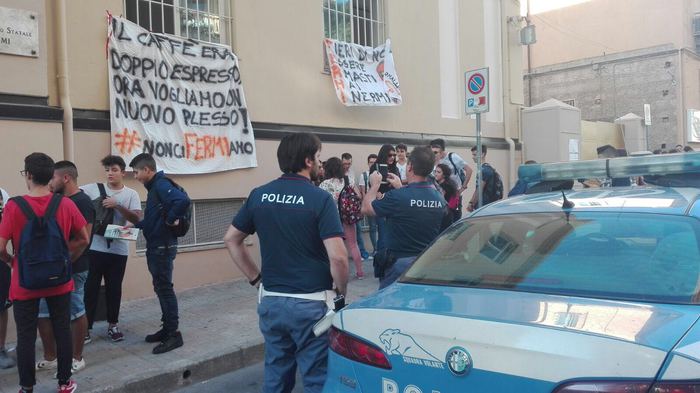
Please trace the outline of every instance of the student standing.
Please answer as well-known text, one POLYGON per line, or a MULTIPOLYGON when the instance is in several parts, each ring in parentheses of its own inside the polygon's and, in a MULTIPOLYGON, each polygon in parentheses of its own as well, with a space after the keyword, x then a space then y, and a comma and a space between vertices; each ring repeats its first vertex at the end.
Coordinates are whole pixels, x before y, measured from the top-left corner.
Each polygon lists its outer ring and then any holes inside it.
MULTIPOLYGON (((72 373, 76 373, 86 367, 86 363, 83 357, 84 338, 87 332, 87 319, 85 315, 84 288, 87 277, 89 265, 88 255, 86 249, 72 265, 72 278, 75 286, 71 294, 70 308, 72 340, 73 348, 72 373)), ((53 178, 49 184, 52 191, 63 195, 73 201, 87 222, 86 226, 88 233, 92 232, 95 215, 95 210, 91 200, 77 185, 78 172, 76 166, 71 161, 60 161, 55 164, 53 178)), ((44 351, 44 360, 37 363, 36 369, 48 369, 57 367, 56 354, 56 343, 50 319, 50 315, 46 300, 40 300, 38 327, 44 351)))
POLYGON ((174 262, 177 252, 177 238, 171 231, 169 227, 177 226, 180 219, 184 219, 185 215, 190 204, 189 198, 168 179, 162 171, 158 171, 153 157, 147 153, 138 154, 128 165, 134 169, 136 179, 143 184, 148 191, 143 220, 136 223, 135 227, 142 230, 147 243, 146 258, 154 289, 160 303, 163 325, 161 329, 153 334, 146 336, 145 341, 151 343, 160 342, 153 350, 153 354, 160 354, 168 352, 182 346, 183 340, 179 327, 178 303, 173 287, 172 277, 174 262))
MULTIPOLYGON (((97 307, 101 283, 104 278, 105 285, 107 320, 108 324, 107 335, 113 342, 123 341, 124 336, 118 326, 123 283, 129 251, 128 241, 117 239, 108 239, 98 234, 94 234, 89 252, 90 267, 85 290, 85 301, 89 331, 93 328, 94 320, 97 307)), ((122 226, 126 225, 127 221, 138 222, 142 214, 140 198, 136 191, 123 184, 126 165, 122 157, 109 155, 100 160, 106 174, 107 183, 93 183, 81 187, 93 201, 98 200, 105 209, 113 209, 114 214, 112 224, 122 226), (101 197, 100 186, 104 189, 104 197, 101 197)), ((89 333, 85 341, 90 342, 91 338, 89 333)))
POLYGON ((70 328, 70 310, 71 292, 74 286, 73 281, 69 276, 63 284, 36 289, 27 289, 21 285, 19 270, 28 268, 20 257, 26 244, 29 250, 43 250, 47 248, 36 239, 26 237, 25 226, 29 224, 28 216, 45 217, 54 217, 64 241, 71 261, 75 261, 82 254, 89 244, 89 236, 83 216, 71 200, 60 195, 50 193, 49 183, 53 176, 55 162, 44 153, 33 153, 25 158, 24 169, 20 173, 25 179, 29 192, 20 199, 11 199, 5 207, 0 225, 0 259, 13 266, 10 291, 17 331, 17 361, 21 392, 32 392, 35 384, 35 347, 39 306, 39 299, 45 298, 49 309, 51 322, 56 342, 59 393, 73 393, 78 385, 70 379, 71 375, 72 344, 70 328), (7 251, 8 242, 12 242, 15 254, 12 258, 7 251))

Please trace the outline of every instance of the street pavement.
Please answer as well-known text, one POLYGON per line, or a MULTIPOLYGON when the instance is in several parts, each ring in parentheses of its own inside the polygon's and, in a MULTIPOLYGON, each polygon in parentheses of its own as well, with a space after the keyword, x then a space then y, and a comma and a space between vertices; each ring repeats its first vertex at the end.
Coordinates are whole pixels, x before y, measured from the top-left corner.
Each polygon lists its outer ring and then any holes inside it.
MULTIPOLYGON (((112 343, 106 336, 107 323, 97 322, 92 334, 93 342, 85 347, 84 357, 88 366, 74 376, 80 392, 168 392, 259 363, 263 360, 263 339, 258 328, 257 305, 257 292, 244 279, 178 292, 180 327, 185 343, 183 347, 162 355, 153 355, 151 351, 154 345, 143 342, 145 336, 158 330, 160 326, 160 308, 156 297, 124 303, 121 308, 120 325, 126 339, 119 343, 112 343)), ((378 286, 378 281, 371 277, 372 268, 371 262, 365 261, 363 270, 368 273, 365 280, 350 279, 348 298, 350 302, 374 292, 378 286)), ((18 388, 17 369, 0 370, 0 393, 16 393, 18 388)), ((37 372, 36 393, 56 392, 55 370, 37 372)), ((37 360, 43 357, 40 341, 37 339, 37 360)), ((15 343, 8 343, 8 347, 14 347, 15 343)))
MULTIPOLYGON (((213 393, 230 393, 235 391, 237 393, 260 393, 262 390, 262 385, 264 370, 263 362, 208 380, 193 384, 187 387, 178 390, 174 393, 198 393, 202 392, 213 393)), ((296 380, 297 381, 292 393, 303 393, 303 385, 299 374, 296 380)))

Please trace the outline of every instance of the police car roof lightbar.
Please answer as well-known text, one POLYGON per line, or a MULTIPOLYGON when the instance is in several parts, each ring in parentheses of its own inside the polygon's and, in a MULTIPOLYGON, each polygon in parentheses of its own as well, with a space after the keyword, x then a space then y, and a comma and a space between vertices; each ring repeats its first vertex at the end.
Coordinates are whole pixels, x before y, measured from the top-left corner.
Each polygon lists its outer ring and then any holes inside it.
POLYGON ((664 175, 677 174, 700 173, 700 152, 633 157, 627 157, 581 161, 554 163, 521 165, 518 170, 519 179, 529 183, 556 180, 563 180, 597 178, 616 178, 649 175, 664 175))

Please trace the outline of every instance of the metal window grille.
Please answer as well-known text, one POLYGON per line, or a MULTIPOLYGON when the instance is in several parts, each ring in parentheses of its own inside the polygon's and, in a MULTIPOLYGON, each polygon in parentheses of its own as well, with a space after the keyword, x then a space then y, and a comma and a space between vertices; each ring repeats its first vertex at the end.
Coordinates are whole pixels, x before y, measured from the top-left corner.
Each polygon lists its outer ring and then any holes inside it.
POLYGON ((233 23, 230 0, 123 0, 125 17, 129 20, 136 23, 152 32, 172 34, 203 41, 225 44, 231 44, 232 40, 233 23))
POLYGON ((376 47, 385 41, 384 0, 324 0, 323 5, 324 29, 325 37, 372 47, 376 47))
MULTIPOLYGON (((230 225, 231 221, 244 202, 244 199, 227 199, 225 200, 207 200, 193 201, 192 223, 189 231, 186 236, 179 239, 178 248, 183 249, 196 247, 213 246, 223 246, 223 237, 230 225)), ((140 235, 136 245, 137 252, 143 252, 146 248, 146 242, 142 235, 140 235)))
MULTIPOLYGON (((384 43, 386 39, 385 28, 384 0, 323 0, 324 37, 371 47, 375 47, 384 43)), ((325 46, 323 46, 323 70, 326 74, 330 72, 325 46)))

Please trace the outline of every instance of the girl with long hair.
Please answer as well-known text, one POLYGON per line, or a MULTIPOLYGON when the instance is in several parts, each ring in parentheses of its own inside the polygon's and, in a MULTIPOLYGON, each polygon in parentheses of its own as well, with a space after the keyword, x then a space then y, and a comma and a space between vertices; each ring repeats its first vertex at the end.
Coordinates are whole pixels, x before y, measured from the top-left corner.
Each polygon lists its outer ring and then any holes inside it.
MULTIPOLYGON (((324 166, 325 178, 319 185, 320 188, 330 193, 337 204, 341 192, 345 186, 345 181, 346 177, 343 168, 341 159, 337 157, 332 157, 326 161, 324 166)), ((355 265, 356 276, 359 280, 364 278, 361 253, 358 246, 357 239, 356 225, 342 222, 344 233, 344 241, 350 255, 351 255, 355 265)), ((356 194, 360 195, 356 185, 348 183, 353 187, 356 194)))
POLYGON ((457 219, 459 211, 459 194, 457 186, 451 178, 452 170, 447 164, 437 164, 435 171, 435 182, 438 184, 443 195, 448 204, 448 208, 452 217, 452 223, 457 219))

